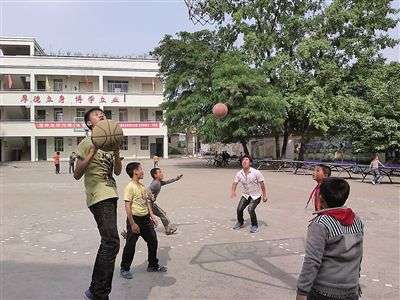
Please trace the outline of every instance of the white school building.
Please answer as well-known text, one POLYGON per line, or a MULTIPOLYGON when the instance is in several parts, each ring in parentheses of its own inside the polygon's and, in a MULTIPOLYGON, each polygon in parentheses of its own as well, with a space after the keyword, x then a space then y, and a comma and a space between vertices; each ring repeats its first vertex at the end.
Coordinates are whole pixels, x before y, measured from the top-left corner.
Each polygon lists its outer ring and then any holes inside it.
POLYGON ((82 122, 85 112, 92 107, 99 107, 105 111, 107 118, 117 121, 123 129, 125 137, 120 156, 127 158, 149 158, 155 155, 168 158, 168 141, 167 128, 163 123, 163 112, 160 106, 163 100, 163 86, 157 75, 159 67, 157 60, 145 58, 122 58, 71 56, 58 56, 46 55, 34 38, 20 38, 0 37, 0 48, 2 52, 0 59, 0 161, 32 160, 30 161, 51 160, 55 152, 59 151, 63 160, 66 160, 88 131, 82 122))

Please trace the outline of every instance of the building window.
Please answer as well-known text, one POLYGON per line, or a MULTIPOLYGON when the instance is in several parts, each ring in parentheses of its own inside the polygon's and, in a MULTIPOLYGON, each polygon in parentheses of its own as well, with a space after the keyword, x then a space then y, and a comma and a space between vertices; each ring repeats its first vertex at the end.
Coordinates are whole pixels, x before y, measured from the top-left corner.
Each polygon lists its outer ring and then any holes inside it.
POLYGON ((140 109, 140 121, 148 121, 148 109, 140 109))
POLYGON ((79 145, 81 141, 86 137, 82 136, 79 136, 81 137, 77 137, 77 145, 79 145))
POLYGON ((54 79, 53 88, 54 91, 62 91, 63 89, 63 81, 60 79, 54 79))
POLYGON ((163 120, 163 111, 156 111, 155 117, 156 115, 156 121, 162 122, 163 120))
POLYGON ((36 120, 41 121, 45 121, 46 119, 46 110, 40 109, 38 109, 36 113, 36 120))
POLYGON ((128 91, 128 81, 110 81, 109 79, 108 84, 108 92, 117 93, 127 93, 128 91))
POLYGON ((128 150, 128 138, 129 137, 125 136, 124 135, 123 140, 121 147, 121 150, 128 150))
POLYGON ((112 118, 112 111, 110 110, 104 110, 104 114, 107 119, 111 120, 112 118))
POLYGON ((128 110, 126 109, 119 109, 119 120, 120 122, 124 122, 128 121, 128 110))
POLYGON ((63 121, 63 108, 54 108, 54 121, 63 121))
POLYGON ((46 89, 46 82, 44 81, 39 80, 38 79, 37 84, 36 88, 37 86, 37 91, 45 91, 46 89))
POLYGON ((54 150, 55 152, 60 151, 60 152, 64 151, 64 142, 63 137, 55 137, 54 140, 54 150))
POLYGON ((76 111, 76 117, 79 118, 84 118, 85 112, 86 112, 85 108, 77 108, 76 111))
POLYGON ((147 136, 141 136, 140 139, 140 149, 143 150, 149 150, 149 137, 147 136))

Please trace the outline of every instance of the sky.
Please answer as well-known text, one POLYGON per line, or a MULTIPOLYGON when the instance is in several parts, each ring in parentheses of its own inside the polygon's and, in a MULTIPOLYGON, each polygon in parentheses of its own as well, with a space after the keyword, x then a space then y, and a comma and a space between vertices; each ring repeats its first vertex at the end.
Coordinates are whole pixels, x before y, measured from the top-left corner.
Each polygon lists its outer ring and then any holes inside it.
MULTIPOLYGON (((147 53, 155 47, 165 34, 174 34, 180 31, 192 31, 204 29, 202 25, 193 25, 189 19, 186 5, 183 0, 89 0, 85 1, 77 0, 20 0, 0 0, 0 36, 17 36, 34 37, 46 52, 56 53, 60 50, 74 52, 119 55, 139 55, 147 53)), ((383 54, 391 60, 400 61, 400 45, 393 49, 386 49, 383 54)), ((396 29, 391 31, 390 35, 400 38, 400 24, 396 29)), ((392 1, 394 7, 400 8, 400 0, 392 1)))

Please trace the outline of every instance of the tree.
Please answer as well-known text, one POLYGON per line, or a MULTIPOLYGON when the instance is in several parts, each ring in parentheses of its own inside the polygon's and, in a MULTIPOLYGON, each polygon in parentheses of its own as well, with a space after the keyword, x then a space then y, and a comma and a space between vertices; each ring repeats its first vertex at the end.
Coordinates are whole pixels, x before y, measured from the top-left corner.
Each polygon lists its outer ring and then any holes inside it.
POLYGON ((332 128, 334 134, 340 136, 344 139, 352 141, 355 152, 369 152, 367 153, 399 151, 400 147, 400 63, 382 64, 379 62, 369 69, 364 69, 364 72, 360 73, 349 86, 349 96, 340 100, 346 103, 346 108, 342 113, 337 116, 336 126, 332 128))
POLYGON ((241 53, 237 51, 230 51, 223 38, 219 35, 209 31, 204 30, 196 33, 179 32, 176 38, 167 35, 152 53, 160 59, 160 75, 165 85, 165 100, 166 119, 167 125, 177 131, 196 129, 205 142, 241 142, 246 154, 248 154, 247 143, 250 138, 260 136, 282 125, 284 104, 278 91, 271 87, 266 77, 258 70, 246 63, 241 53), (218 102, 225 102, 229 108, 229 114, 223 121, 217 121, 211 114, 213 105, 218 102))
POLYGON ((239 142, 242 144, 245 154, 249 154, 247 147, 247 143, 251 138, 263 136, 270 134, 275 130, 280 127, 283 121, 284 107, 284 103, 279 92, 270 85, 263 74, 256 69, 251 67, 245 63, 241 53, 237 52, 227 52, 222 54, 219 60, 214 66, 212 75, 211 98, 216 102, 222 102, 226 103, 229 109, 229 114, 222 120, 216 120, 209 112, 205 117, 205 126, 202 127, 200 132, 206 141, 213 142, 219 141, 225 143, 239 142))
POLYGON ((241 44, 241 48, 246 55, 248 62, 263 70, 270 83, 281 92, 286 103, 286 118, 283 124, 282 131, 284 141, 281 154, 285 154, 287 141, 290 134, 301 135, 300 159, 304 152, 304 145, 312 135, 326 134, 333 125, 332 121, 338 119, 333 117, 345 109, 346 102, 338 101, 345 97, 348 83, 363 68, 382 60, 378 52, 387 47, 392 47, 398 42, 388 36, 388 30, 395 27, 398 21, 393 17, 397 11, 390 7, 390 1, 384 0, 375 1, 335 0, 327 2, 322 0, 281 0, 277 1, 269 0, 237 1, 233 0, 210 0, 206 2, 205 10, 218 24, 220 32, 231 32, 231 42, 241 44))

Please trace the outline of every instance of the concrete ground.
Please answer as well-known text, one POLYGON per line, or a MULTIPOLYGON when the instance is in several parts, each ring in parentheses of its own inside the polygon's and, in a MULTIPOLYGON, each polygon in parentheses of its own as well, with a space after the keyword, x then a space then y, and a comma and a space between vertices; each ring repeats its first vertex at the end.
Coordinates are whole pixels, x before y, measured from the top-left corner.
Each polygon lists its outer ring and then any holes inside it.
MULTIPOLYGON (((238 200, 229 200, 229 189, 236 169, 214 169, 205 167, 205 161, 172 159, 160 162, 168 178, 183 172, 184 177, 181 181, 162 188, 158 201, 160 206, 166 210, 179 227, 178 234, 167 237, 159 225, 158 229, 160 263, 168 266, 168 274, 146 273, 147 250, 143 239, 138 242, 138 252, 134 260, 134 279, 126 280, 119 277, 119 266, 124 240, 121 238, 121 250, 117 258, 111 299, 295 299, 296 280, 301 267, 306 229, 312 210, 303 208, 314 183, 310 176, 281 172, 263 171, 269 191, 269 202, 258 205, 257 214, 261 225, 259 233, 250 235, 246 211, 247 226, 239 231, 232 230, 238 200)), ((93 217, 85 205, 83 183, 74 180, 67 172, 67 165, 62 166, 62 174, 56 175, 50 163, 11 163, 0 167, 1 214, 0 237, 1 265, 1 300, 28 299, 82 299, 82 294, 88 286, 99 241, 99 236, 93 217)), ((399 299, 399 185, 362 183, 358 180, 350 180, 351 196, 348 203, 363 219, 365 226, 365 238, 361 277, 364 299, 399 299)), ((118 222, 120 230, 124 227, 125 214, 122 201, 119 201, 118 222)), ((129 178, 123 174, 117 178, 120 195, 129 178)), ((144 161, 145 170, 149 170, 151 161, 144 161)), ((146 171, 145 184, 151 180, 146 171)))

